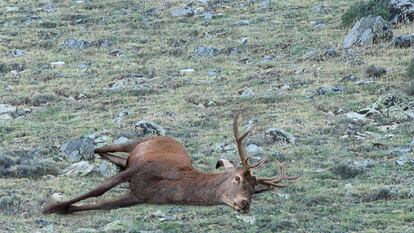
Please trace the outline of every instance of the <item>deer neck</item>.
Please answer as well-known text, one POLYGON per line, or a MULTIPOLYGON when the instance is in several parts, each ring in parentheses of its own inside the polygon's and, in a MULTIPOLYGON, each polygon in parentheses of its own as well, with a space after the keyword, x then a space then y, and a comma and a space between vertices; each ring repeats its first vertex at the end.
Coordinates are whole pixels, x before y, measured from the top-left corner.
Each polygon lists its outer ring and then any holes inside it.
POLYGON ((227 179, 228 175, 225 173, 209 173, 195 172, 185 177, 187 178, 183 180, 183 186, 185 186, 184 199, 184 204, 207 205, 212 205, 223 204, 222 196, 223 196, 225 189, 224 184, 227 179))

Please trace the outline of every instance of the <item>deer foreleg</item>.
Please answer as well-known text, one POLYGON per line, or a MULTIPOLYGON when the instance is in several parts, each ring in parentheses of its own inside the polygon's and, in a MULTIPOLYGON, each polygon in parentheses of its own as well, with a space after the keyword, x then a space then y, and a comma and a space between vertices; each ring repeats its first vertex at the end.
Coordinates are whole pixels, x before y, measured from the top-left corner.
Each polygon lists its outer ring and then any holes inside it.
POLYGON ((67 201, 55 203, 48 206, 42 211, 45 214, 57 213, 62 214, 67 214, 72 204, 91 197, 97 197, 103 195, 107 191, 116 186, 122 183, 127 182, 130 178, 137 170, 133 168, 128 168, 127 170, 123 171, 112 177, 107 180, 102 184, 85 194, 67 201))
POLYGON ((98 203, 79 206, 76 206, 70 205, 67 209, 66 213, 70 213, 89 210, 108 210, 112 209, 128 207, 137 204, 141 202, 132 192, 129 193, 117 199, 115 199, 104 201, 98 203))

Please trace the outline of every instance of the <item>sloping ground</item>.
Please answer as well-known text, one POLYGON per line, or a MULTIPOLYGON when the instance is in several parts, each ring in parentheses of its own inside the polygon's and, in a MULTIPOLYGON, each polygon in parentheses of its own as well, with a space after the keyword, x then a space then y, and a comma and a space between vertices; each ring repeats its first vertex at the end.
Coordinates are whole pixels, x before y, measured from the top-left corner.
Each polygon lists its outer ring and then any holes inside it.
MULTIPOLYGON (((408 149, 414 130, 413 125, 400 110, 411 108, 413 99, 402 92, 407 82, 404 71, 412 55, 411 49, 401 49, 378 45, 368 48, 355 48, 349 53, 341 51, 342 39, 349 29, 340 26, 340 16, 354 1, 327 0, 322 4, 312 0, 266 1, 213 1, 209 7, 195 0, 190 7, 196 10, 194 17, 173 16, 189 2, 185 1, 30 1, 1 2, 0 65, 0 103, 14 106, 18 109, 6 119, 0 119, 1 176, 0 181, 0 232, 90 232, 96 231, 131 232, 230 232, 412 232, 414 219, 413 152, 408 149), (197 168, 212 171, 216 160, 222 156, 237 159, 237 152, 217 149, 217 145, 232 144, 231 112, 244 107, 244 124, 254 118, 258 122, 252 141, 262 148, 268 161, 259 174, 271 175, 277 172, 277 160, 285 159, 290 175, 302 174, 301 178, 289 188, 256 196, 249 214, 241 215, 225 206, 205 207, 143 205, 111 211, 95 211, 67 216, 42 216, 39 211, 50 199, 52 194, 60 192, 68 199, 102 182, 104 178, 94 173, 84 177, 57 177, 63 168, 71 164, 59 154, 59 147, 69 139, 93 134, 106 136, 107 142, 132 132, 137 121, 150 120, 164 127, 169 135, 179 139, 188 149, 197 168), (296 144, 265 143, 263 137, 265 130, 274 127, 284 129, 296 137, 296 144), (344 115, 356 111, 379 104, 380 113, 356 121, 344 115), (386 67, 387 74, 371 79, 365 71, 371 65, 386 67), (129 112, 119 123, 113 120, 125 109, 129 112), (25 157, 32 162, 18 162, 25 157)), ((412 25, 404 25, 393 31, 397 34, 412 34, 412 25)), ((126 187, 120 187, 104 196, 108 198, 123 192, 126 187)))

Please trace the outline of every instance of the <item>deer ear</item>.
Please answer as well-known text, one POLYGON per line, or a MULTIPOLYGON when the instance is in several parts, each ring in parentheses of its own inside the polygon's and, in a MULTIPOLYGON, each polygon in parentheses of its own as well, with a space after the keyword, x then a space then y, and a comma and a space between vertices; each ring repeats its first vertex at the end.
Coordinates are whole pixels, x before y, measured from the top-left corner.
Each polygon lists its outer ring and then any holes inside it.
POLYGON ((225 169, 229 169, 234 168, 234 166, 232 162, 226 159, 219 159, 216 164, 216 169, 221 168, 219 167, 224 167, 225 169))

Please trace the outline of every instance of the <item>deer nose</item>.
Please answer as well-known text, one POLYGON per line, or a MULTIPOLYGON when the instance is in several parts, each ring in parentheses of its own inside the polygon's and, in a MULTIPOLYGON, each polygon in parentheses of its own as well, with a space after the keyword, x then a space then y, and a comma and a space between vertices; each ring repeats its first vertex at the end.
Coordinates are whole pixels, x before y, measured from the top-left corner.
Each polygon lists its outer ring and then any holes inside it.
POLYGON ((250 202, 248 200, 244 199, 241 201, 241 208, 244 210, 248 210, 250 206, 250 202))

